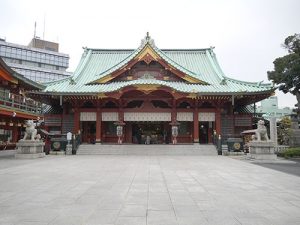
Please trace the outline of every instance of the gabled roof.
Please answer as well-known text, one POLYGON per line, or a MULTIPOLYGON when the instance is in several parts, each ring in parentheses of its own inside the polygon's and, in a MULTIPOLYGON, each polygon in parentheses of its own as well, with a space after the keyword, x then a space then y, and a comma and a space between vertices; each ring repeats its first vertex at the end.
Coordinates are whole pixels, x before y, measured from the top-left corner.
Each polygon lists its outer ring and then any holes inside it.
POLYGON ((207 84, 201 80, 201 75, 191 71, 170 58, 162 51, 156 47, 153 40, 148 36, 142 41, 142 43, 138 49, 132 51, 130 55, 104 72, 96 76, 96 80, 90 83, 105 83, 113 78, 112 74, 118 70, 122 72, 122 69, 128 69, 125 67, 129 67, 131 62, 135 64, 136 62, 141 60, 147 56, 157 61, 160 60, 160 62, 166 64, 169 68, 167 69, 173 70, 173 74, 177 71, 185 75, 183 79, 191 83, 198 83, 207 84))
POLYGON ((131 85, 152 84, 156 84, 169 87, 177 91, 189 93, 196 93, 200 94, 205 93, 234 93, 247 93, 270 92, 274 90, 272 84, 263 84, 260 82, 248 82, 236 80, 225 76, 219 65, 212 48, 200 49, 158 49, 151 38, 148 35, 142 42, 139 48, 135 50, 131 49, 95 49, 85 48, 81 59, 77 68, 72 76, 61 80, 45 83, 46 87, 44 92, 65 94, 76 93, 103 93, 116 91, 124 87, 131 85), (149 79, 142 79, 127 81, 121 81, 114 82, 109 76, 116 71, 125 68, 127 64, 135 58, 139 56, 145 48, 151 48, 157 56, 162 58, 170 67, 182 72, 190 78, 201 82, 177 82, 149 79), (105 81, 113 81, 108 83, 105 81))
POLYGON ((27 86, 27 89, 34 89, 41 90, 45 88, 45 86, 41 84, 35 82, 29 79, 15 71, 8 66, 0 56, 0 68, 2 68, 5 72, 5 74, 3 74, 7 80, 11 82, 16 84, 21 83, 26 86, 27 86))

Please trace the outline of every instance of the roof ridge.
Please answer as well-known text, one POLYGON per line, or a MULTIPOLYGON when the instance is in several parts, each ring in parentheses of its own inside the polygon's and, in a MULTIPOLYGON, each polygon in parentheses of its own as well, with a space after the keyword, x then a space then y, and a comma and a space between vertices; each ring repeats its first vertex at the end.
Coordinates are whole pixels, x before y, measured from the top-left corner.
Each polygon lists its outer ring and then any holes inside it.
MULTIPOLYGON (((200 51, 202 52, 206 50, 210 50, 212 48, 190 48, 192 49, 185 48, 181 49, 177 48, 171 49, 173 48, 166 48, 162 49, 159 50, 163 51, 188 51, 186 52, 192 51, 190 52, 196 51, 200 51)), ((94 48, 84 47, 84 49, 95 51, 134 51, 137 49, 123 49, 115 48, 117 49, 109 48, 94 48)))
POLYGON ((134 51, 137 49, 112 49, 98 48, 91 48, 85 47, 85 49, 95 51, 134 51))
POLYGON ((270 86, 273 84, 271 83, 263 83, 263 81, 255 82, 248 81, 244 81, 232 78, 225 76, 225 77, 227 81, 236 82, 242 84, 247 84, 255 86, 270 86))
POLYGON ((74 76, 72 74, 71 76, 58 79, 51 81, 44 82, 41 84, 48 86, 52 85, 53 84, 59 83, 66 80, 70 79, 74 76))
POLYGON ((91 53, 93 51, 89 50, 85 49, 85 50, 82 56, 78 66, 77 67, 74 72, 72 76, 71 76, 73 80, 75 80, 79 77, 81 77, 80 75, 83 69, 86 65, 87 61, 90 59, 91 53), (84 56, 84 60, 83 58, 84 56))
POLYGON ((206 50, 210 50, 210 48, 190 48, 192 49, 185 48, 181 49, 175 48, 177 49, 166 48, 168 49, 159 49, 162 51, 188 51, 186 52, 192 51, 190 52, 196 51, 200 51, 202 52, 206 50))
POLYGON ((211 65, 213 69, 214 70, 218 77, 221 81, 222 82, 224 81, 225 77, 224 78, 224 74, 223 72, 219 70, 218 65, 216 65, 214 58, 215 57, 211 55, 211 53, 215 54, 214 53, 211 48, 210 51, 208 50, 205 51, 206 56, 208 57, 209 62, 211 65))

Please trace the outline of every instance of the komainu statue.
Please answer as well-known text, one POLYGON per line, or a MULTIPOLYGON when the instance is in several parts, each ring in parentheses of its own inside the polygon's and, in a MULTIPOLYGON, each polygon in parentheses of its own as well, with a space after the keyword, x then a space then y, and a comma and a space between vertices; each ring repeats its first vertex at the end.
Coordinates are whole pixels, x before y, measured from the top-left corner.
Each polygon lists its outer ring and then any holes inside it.
POLYGON ((259 120, 257 124, 257 129, 255 131, 255 135, 253 135, 252 140, 261 141, 269 141, 269 140, 266 127, 265 128, 264 122, 263 120, 259 120))
POLYGON ((27 120, 25 123, 26 126, 25 133, 23 140, 38 140, 40 139, 40 135, 37 134, 37 129, 35 128, 35 124, 33 120, 27 120))

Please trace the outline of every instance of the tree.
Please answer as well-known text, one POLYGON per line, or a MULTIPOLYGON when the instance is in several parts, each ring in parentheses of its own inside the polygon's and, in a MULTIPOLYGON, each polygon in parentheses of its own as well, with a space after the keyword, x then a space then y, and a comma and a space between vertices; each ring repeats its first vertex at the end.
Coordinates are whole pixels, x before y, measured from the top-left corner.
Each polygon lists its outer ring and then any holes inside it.
POLYGON ((279 85, 279 90, 285 93, 290 93, 296 96, 297 100, 298 114, 300 113, 300 34, 294 34, 294 35, 287 37, 284 42, 283 47, 287 49, 289 53, 288 55, 278 58, 273 62, 274 66, 274 71, 268 71, 268 79, 273 81, 274 83, 279 85))

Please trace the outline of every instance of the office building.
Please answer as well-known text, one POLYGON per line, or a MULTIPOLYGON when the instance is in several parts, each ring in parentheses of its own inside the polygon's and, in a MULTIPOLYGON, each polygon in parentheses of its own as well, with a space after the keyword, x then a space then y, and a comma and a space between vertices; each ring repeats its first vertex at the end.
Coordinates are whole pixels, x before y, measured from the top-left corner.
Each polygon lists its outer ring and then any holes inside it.
POLYGON ((25 46, 8 42, 4 39, 0 39, 0 57, 14 70, 29 79, 41 83, 55 80, 65 78, 71 75, 71 73, 66 71, 69 66, 69 54, 59 53, 59 44, 39 39, 40 38, 34 37, 31 41, 28 46, 25 46))

